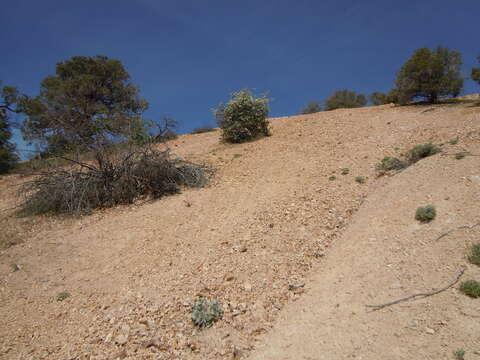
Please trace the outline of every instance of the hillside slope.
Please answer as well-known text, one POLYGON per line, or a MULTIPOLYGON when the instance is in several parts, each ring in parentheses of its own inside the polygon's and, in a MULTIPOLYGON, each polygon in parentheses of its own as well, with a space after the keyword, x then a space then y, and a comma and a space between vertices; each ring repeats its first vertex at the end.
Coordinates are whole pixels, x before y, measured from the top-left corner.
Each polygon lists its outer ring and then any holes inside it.
MULTIPOLYGON (((406 293, 441 285, 453 276, 462 255, 459 249, 445 264, 435 259, 454 238, 466 241, 459 233, 447 238, 434 250, 430 245, 432 236, 457 224, 470 223, 478 213, 476 193, 479 157, 471 156, 459 161, 450 156, 436 155, 393 177, 376 178, 374 166, 384 156, 397 155, 422 142, 444 143, 446 153, 465 151, 480 154, 480 109, 470 104, 396 107, 384 106, 272 119, 273 136, 242 145, 226 145, 218 142, 219 132, 182 136, 169 144, 176 155, 209 164, 216 170, 210 185, 203 189, 187 189, 181 194, 156 201, 101 211, 81 219, 33 218, 21 236, 22 243, 2 251, 0 258, 0 359, 68 359, 233 358, 245 357, 262 340, 280 352, 274 354, 271 347, 252 355, 267 358, 297 358, 285 348, 284 331, 293 321, 288 315, 300 301, 308 303, 316 290, 311 279, 304 296, 302 285, 308 276, 321 277, 325 270, 330 280, 342 273, 352 286, 352 296, 357 285, 350 276, 355 259, 364 269, 356 269, 353 275, 364 274, 364 279, 357 279, 368 302, 383 302, 404 294, 400 289, 385 289, 370 282, 369 271, 383 270, 384 283, 390 283, 390 275, 401 271, 396 262, 397 248, 404 248, 396 234, 407 234, 408 253, 427 257, 417 263, 436 261, 441 270, 420 276, 412 267, 399 282, 406 293), (192 327, 189 310, 199 295, 218 299, 225 308, 224 318, 213 327, 202 331, 192 327), (439 195, 452 197, 439 203, 439 217, 433 224, 419 227, 411 220, 416 206, 443 198, 439 195), (374 256, 380 249, 394 266, 390 271, 374 256), (72 295, 64 301, 56 301, 57 294, 65 290, 72 295), (456 194, 448 194, 442 186, 455 185, 456 194), (392 243, 376 235, 384 232, 394 239, 392 243), (366 176, 366 184, 355 183, 355 176, 366 176), (361 230, 359 246, 351 235, 361 230), (292 304, 282 316, 277 318, 285 304, 292 304), (349 175, 340 175, 340 168, 350 168, 349 175), (449 145, 447 141, 459 137, 458 145, 449 145), (432 188, 421 181, 429 175, 432 188), (264 335, 275 325, 275 330, 269 335, 264 335), (367 235, 366 225, 374 232, 367 235)), ((9 209, 15 200, 11 185, 22 181, 16 177, 0 178, 0 208, 9 209)), ((2 212, 6 231, 26 224, 9 210, 2 212)), ((319 302, 329 305, 339 295, 340 310, 351 302, 339 291, 319 302)), ((419 305, 419 301, 372 314, 379 324, 385 313, 419 305)), ((345 348, 340 331, 348 331, 348 317, 334 338, 338 347, 345 348)), ((465 303, 468 316, 480 316, 468 299, 458 298, 465 303)), ((304 320, 292 333, 292 344, 301 337, 304 320)), ((363 311, 362 297, 351 307, 363 311)), ((447 346, 457 346, 461 339, 452 339, 447 346)), ((472 336, 465 338, 466 346, 472 346, 472 336)), ((437 299, 457 293, 453 290, 437 299)), ((342 358, 342 352, 331 353, 342 358)))
MULTIPOLYGON (((398 304, 373 312, 366 304, 383 304, 415 294, 441 289, 453 281, 462 269, 466 270, 461 280, 480 279, 480 267, 469 264, 466 258, 471 244, 479 242, 480 226, 480 176, 478 159, 472 156, 461 161, 445 156, 436 156, 424 160, 397 175, 369 196, 348 228, 321 265, 315 268, 307 286, 307 295, 297 302, 288 306, 277 321, 275 328, 264 340, 265 345, 252 355, 252 359, 453 359, 453 351, 464 349, 469 360, 480 356, 480 305, 478 299, 472 299, 460 293, 457 285, 434 296, 398 304), (416 206, 435 203, 439 215, 431 224, 421 224, 413 219, 416 206), (451 229, 459 229, 440 238, 451 229)), ((471 149, 480 155, 480 146, 471 149)))

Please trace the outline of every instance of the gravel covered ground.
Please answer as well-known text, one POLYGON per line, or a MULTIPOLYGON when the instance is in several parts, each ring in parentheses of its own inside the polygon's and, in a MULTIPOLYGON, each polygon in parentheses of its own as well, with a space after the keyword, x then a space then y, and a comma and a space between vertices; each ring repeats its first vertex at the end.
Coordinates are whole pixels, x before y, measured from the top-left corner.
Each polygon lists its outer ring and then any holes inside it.
MULTIPOLYGON (((328 262, 332 247, 335 249, 364 203, 398 176, 376 177, 375 165, 385 156, 398 156, 417 144, 431 142, 442 145, 445 154, 436 155, 454 161, 469 161, 478 170, 479 157, 454 160, 452 154, 464 151, 480 154, 480 107, 467 103, 452 105, 394 107, 389 105, 357 109, 345 109, 315 114, 271 119, 273 136, 240 145, 220 144, 218 131, 195 135, 185 135, 169 143, 175 155, 210 165, 215 171, 209 186, 202 189, 186 189, 181 194, 150 202, 100 211, 80 219, 44 218, 17 218, 10 209, 15 205, 15 184, 24 180, 16 176, 0 178, 0 201, 3 250, 0 255, 0 359, 233 359, 246 357, 265 340, 284 306, 305 298, 306 285, 313 274, 321 277, 323 262, 328 262), (221 301, 225 312, 223 319, 209 329, 199 330, 192 325, 189 310, 200 296, 221 301), (60 302, 55 299, 60 292, 68 292, 71 296, 60 302), (363 185, 354 181, 357 175, 367 178, 363 185), (349 168, 349 174, 341 175, 341 168, 349 168), (459 142, 452 146, 448 141, 456 138, 459 142), (19 244, 7 248, 8 241, 19 244)), ((450 166, 440 160, 437 166, 450 166)))

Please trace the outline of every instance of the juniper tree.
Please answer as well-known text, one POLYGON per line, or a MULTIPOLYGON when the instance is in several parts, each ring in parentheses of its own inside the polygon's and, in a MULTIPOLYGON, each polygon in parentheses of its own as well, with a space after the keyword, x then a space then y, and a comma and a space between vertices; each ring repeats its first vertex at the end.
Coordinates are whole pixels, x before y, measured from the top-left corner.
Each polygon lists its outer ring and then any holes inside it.
POLYGON ((42 81, 39 95, 33 98, 27 98, 23 100, 22 105, 27 117, 23 125, 23 131, 25 139, 31 141, 39 141, 52 147, 61 147, 68 143, 69 149, 82 150, 91 150, 94 154, 99 166, 103 168, 106 157, 106 148, 112 143, 136 137, 146 132, 146 124, 141 117, 142 113, 147 109, 148 103, 140 97, 138 87, 130 81, 130 77, 120 61, 103 56, 98 55, 93 57, 77 56, 57 64, 55 74, 47 77, 42 81))
POLYGON ((464 79, 462 78, 460 69, 462 63, 460 53, 440 46, 433 51, 427 48, 420 48, 410 57, 397 74, 396 83, 396 88, 398 96, 397 102, 403 104, 416 99, 424 99, 431 103, 435 103, 440 97, 451 96, 458 96, 463 88, 464 79))
POLYGON ((307 105, 306 107, 301 110, 301 114, 307 114, 316 113, 322 111, 320 103, 317 101, 310 101, 307 105))
MULTIPOLYGON (((477 68, 472 68, 471 75, 472 80, 473 80, 480 84, 480 67, 475 67, 477 68)), ((480 55, 477 59, 479 62, 480 64, 480 55)))
POLYGON ((381 105, 386 104, 390 101, 388 101, 388 96, 385 94, 381 92, 375 92, 371 94, 369 98, 370 102, 374 105, 381 105))
POLYGON ((15 106, 18 99, 18 92, 15 87, 7 86, 2 86, 0 81, 0 174, 5 173, 13 169, 18 158, 15 152, 15 145, 10 141, 12 137, 10 118, 9 114, 19 112, 19 109, 15 106))
POLYGON ((326 101, 325 104, 325 110, 332 110, 340 108, 355 108, 362 107, 366 105, 368 101, 364 94, 359 94, 357 95, 355 91, 350 91, 346 89, 334 92, 326 101))

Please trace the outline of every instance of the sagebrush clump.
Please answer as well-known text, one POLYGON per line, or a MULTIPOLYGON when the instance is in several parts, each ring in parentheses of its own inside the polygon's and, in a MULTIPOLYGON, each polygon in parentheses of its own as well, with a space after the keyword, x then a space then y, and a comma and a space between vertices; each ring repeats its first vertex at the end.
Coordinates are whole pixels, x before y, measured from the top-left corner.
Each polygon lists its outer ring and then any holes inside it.
POLYGON ((441 150, 440 148, 436 146, 431 143, 425 143, 427 144, 418 145, 413 148, 407 152, 406 157, 406 159, 409 164, 413 164, 426 157, 434 155, 440 152, 441 150))
POLYGON ((270 136, 269 124, 267 118, 269 111, 269 100, 264 94, 256 98, 251 91, 245 89, 238 92, 233 93, 230 100, 226 105, 220 104, 218 108, 213 110, 222 131, 222 139, 227 142, 234 143, 239 143, 255 139, 262 136, 270 136))
POLYGON ((191 317, 194 325, 203 328, 207 328, 212 326, 214 322, 215 322, 223 318, 223 308, 221 304, 216 300, 210 300, 203 298, 196 301, 193 306, 191 310, 191 317))
POLYGON ((436 210, 434 206, 432 205, 428 205, 426 206, 418 207, 415 214, 415 219, 421 222, 429 222, 433 220, 436 216, 436 210))
POLYGON ((69 292, 64 291, 59 293, 58 293, 56 297, 56 300, 59 301, 63 301, 70 297, 71 296, 69 292))
POLYGON ((408 166, 407 165, 404 161, 403 161, 395 157, 384 157, 379 164, 376 165, 376 169, 380 171, 400 170, 408 166))
POLYGON ((480 243, 472 245, 468 259, 470 263, 480 266, 480 243))
POLYGON ((357 176, 355 179, 356 182, 360 184, 366 183, 364 182, 366 181, 365 177, 361 176, 357 176))
POLYGON ((466 280, 468 281, 463 282, 460 287, 460 291, 464 293, 466 295, 473 298, 479 298, 480 296, 480 282, 475 280, 466 280))
POLYGON ((462 349, 457 349, 454 353, 455 360, 464 360, 465 358, 465 351, 462 349))

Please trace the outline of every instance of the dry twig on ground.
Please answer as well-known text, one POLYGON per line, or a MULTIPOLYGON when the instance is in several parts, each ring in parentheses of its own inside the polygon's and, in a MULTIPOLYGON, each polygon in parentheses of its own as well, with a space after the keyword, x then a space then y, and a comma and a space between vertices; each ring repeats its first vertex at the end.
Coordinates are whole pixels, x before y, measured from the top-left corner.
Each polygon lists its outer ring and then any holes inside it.
POLYGON ((442 234, 435 239, 435 241, 437 241, 444 237, 449 235, 451 233, 457 230, 464 229, 471 229, 475 227, 480 225, 480 222, 477 223, 472 225, 463 225, 456 228, 450 230, 442 234))
POLYGON ((365 305, 373 309, 370 311, 376 311, 389 306, 415 299, 419 298, 423 298, 435 295, 440 293, 454 286, 458 282, 465 271, 465 269, 461 269, 454 280, 446 286, 440 289, 430 292, 419 293, 390 302, 382 304, 376 305, 365 305))

